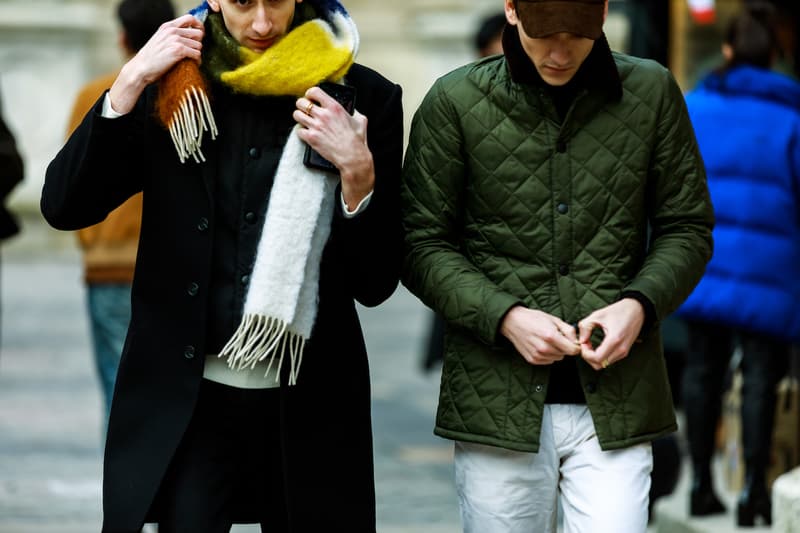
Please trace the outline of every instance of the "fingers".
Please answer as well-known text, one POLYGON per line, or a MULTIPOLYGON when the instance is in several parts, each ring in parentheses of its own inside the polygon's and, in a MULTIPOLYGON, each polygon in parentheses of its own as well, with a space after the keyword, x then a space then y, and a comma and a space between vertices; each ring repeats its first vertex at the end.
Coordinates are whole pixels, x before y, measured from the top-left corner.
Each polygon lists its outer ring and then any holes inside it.
POLYGON ((570 355, 575 355, 580 352, 580 345, 575 326, 567 323, 559 319, 555 318, 554 322, 558 330, 571 347, 572 351, 565 352, 570 355))
POLYGON ((577 343, 573 328, 567 324, 554 319, 550 324, 546 325, 540 330, 536 332, 530 332, 527 337, 520 344, 520 352, 531 364, 551 364, 562 359, 566 356, 577 355, 581 353, 580 347, 577 343), (573 330, 570 338, 569 329, 573 330))
POLYGON ((304 96, 307 99, 317 102, 321 107, 328 108, 335 106, 341 107, 337 101, 318 86, 314 86, 307 90, 304 96))
POLYGON ((538 351, 534 352, 520 353, 529 364, 536 365, 550 365, 558 361, 563 360, 565 356, 563 353, 553 354, 546 354, 543 352, 538 351))
POLYGON ((187 57, 199 61, 201 57, 202 40, 204 35, 204 28, 201 22, 191 15, 185 15, 161 25, 157 31, 137 53, 139 64, 145 65, 144 69, 150 74, 159 75, 177 61, 187 57))
POLYGON ((187 14, 171 21, 166 22, 160 26, 156 34, 161 36, 162 39, 168 39, 173 38, 179 40, 185 39, 198 42, 201 42, 204 35, 204 28, 203 23, 191 15, 187 14))
POLYGON ((309 128, 312 124, 315 118, 314 112, 315 108, 318 109, 318 106, 313 102, 303 97, 297 99, 295 105, 296 108, 292 115, 295 121, 305 128, 309 128))
POLYGON ((204 26, 202 22, 192 15, 187 13, 182 15, 171 21, 162 24, 162 28, 166 26, 170 26, 184 28, 194 28, 202 30, 204 26))
POLYGON ((589 316, 578 322, 579 338, 579 343, 583 345, 589 343, 593 330, 597 327, 603 327, 600 321, 596 317, 594 313, 589 315, 589 316))
MULTIPOLYGON (((582 324, 581 329, 582 337, 585 329, 588 331, 586 341, 581 343, 581 352, 582 358, 596 370, 605 369, 617 362, 625 358, 628 354, 629 346, 619 334, 606 333, 601 342, 597 347, 593 347, 590 339, 591 331, 586 328, 582 324)), ((597 327, 601 324, 593 324, 597 327)))
POLYGON ((296 100, 295 107, 296 105, 296 110, 301 112, 305 115, 312 118, 320 116, 314 113, 315 109, 318 111, 323 108, 315 101, 306 97, 301 97, 296 100))

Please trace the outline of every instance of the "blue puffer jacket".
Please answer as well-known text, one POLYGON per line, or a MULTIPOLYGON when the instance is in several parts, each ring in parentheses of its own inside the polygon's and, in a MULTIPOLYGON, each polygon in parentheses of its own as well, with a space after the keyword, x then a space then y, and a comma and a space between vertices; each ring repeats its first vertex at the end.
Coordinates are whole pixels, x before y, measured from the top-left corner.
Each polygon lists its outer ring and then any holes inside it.
POLYGON ((800 181, 800 84, 784 76, 759 68, 740 66, 726 72, 708 75, 686 99, 706 170, 717 222, 713 232, 715 251, 704 277, 678 312, 685 318, 707 321, 771 335, 788 340, 800 340, 800 219, 798 185, 800 181))

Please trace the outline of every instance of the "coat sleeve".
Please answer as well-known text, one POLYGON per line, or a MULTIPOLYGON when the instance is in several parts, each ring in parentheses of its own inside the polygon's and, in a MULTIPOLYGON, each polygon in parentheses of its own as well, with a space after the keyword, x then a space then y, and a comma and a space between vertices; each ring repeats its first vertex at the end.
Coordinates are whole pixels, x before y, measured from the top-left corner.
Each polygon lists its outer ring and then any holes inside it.
POLYGON ((460 246, 460 236, 463 217, 467 170, 463 153, 463 140, 457 111, 448 99, 443 80, 439 80, 430 90, 414 117, 404 166, 401 193, 406 253, 402 277, 403 283, 427 305, 442 315, 445 320, 472 331, 486 344, 496 344, 500 323, 509 309, 520 302, 486 277, 465 255, 460 246))
POLYGON ((337 186, 333 234, 340 239, 344 254, 346 282, 350 292, 357 301, 366 306, 376 306, 388 298, 395 290, 399 281, 402 247, 402 229, 399 210, 399 184, 402 161, 403 136, 402 91, 399 85, 391 84, 385 97, 377 97, 380 105, 366 111, 368 123, 367 140, 374 161, 375 181, 373 194, 367 207, 355 217, 347 218, 343 216, 340 199, 341 189, 337 186))
POLYGON ((145 127, 144 97, 132 112, 122 117, 111 119, 102 117, 103 94, 47 167, 40 205, 43 216, 53 228, 64 230, 75 230, 101 222, 109 213, 142 188, 143 165, 146 158, 144 147, 145 127))
POLYGON ((712 254, 712 231, 714 223, 713 209, 706 181, 705 170, 682 93, 672 77, 667 71, 663 71, 663 88, 647 191, 647 208, 651 230, 650 245, 644 262, 637 275, 624 290, 640 292, 653 303, 657 321, 662 320, 676 309, 685 300, 702 277, 712 254))

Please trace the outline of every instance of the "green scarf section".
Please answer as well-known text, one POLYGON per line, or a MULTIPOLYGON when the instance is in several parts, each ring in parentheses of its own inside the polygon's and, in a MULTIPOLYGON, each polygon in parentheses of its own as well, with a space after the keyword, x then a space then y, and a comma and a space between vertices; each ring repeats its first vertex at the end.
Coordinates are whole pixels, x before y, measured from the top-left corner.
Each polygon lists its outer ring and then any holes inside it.
POLYGON ((332 19, 338 35, 334 34, 330 25, 321 19, 316 18, 300 23, 271 47, 259 54, 239 45, 226 29, 221 14, 214 13, 209 15, 206 24, 207 30, 203 53, 203 69, 208 76, 228 86, 236 92, 260 96, 302 96, 307 89, 324 81, 340 81, 354 62, 354 49, 356 40, 342 17, 332 19))

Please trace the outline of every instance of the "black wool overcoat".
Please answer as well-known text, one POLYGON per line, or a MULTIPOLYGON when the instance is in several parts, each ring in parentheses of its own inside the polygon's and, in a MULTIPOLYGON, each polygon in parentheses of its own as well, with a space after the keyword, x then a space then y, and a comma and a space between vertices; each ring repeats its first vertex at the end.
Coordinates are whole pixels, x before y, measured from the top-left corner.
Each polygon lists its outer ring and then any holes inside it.
MULTIPOLYGON (((223 130, 216 141, 205 140, 203 147, 208 163, 180 163, 167 131, 153 119, 154 86, 144 92, 134 111, 115 120, 101 117, 102 99, 96 104, 48 167, 40 205, 45 218, 55 229, 74 230, 95 224, 134 193, 144 191, 141 237, 132 294, 132 318, 120 365, 109 424, 104 464, 104 532, 136 532, 148 515, 162 479, 192 415, 202 377, 206 351, 207 311, 215 218, 216 181, 225 179, 225 169, 214 163, 220 150, 251 150, 251 145, 227 146, 223 130)), ((318 314, 311 338, 306 345, 298 385, 281 389, 281 426, 275 437, 281 439, 284 471, 288 473, 286 492, 292 531, 375 531, 375 505, 371 431, 369 371, 365 346, 354 302, 373 307, 388 298, 396 287, 399 275, 402 234, 398 209, 398 192, 402 153, 401 88, 365 67, 354 65, 346 80, 357 89, 356 109, 368 117, 368 143, 375 161, 376 181, 373 197, 366 209, 352 220, 342 216, 339 199, 321 265, 318 314)))

